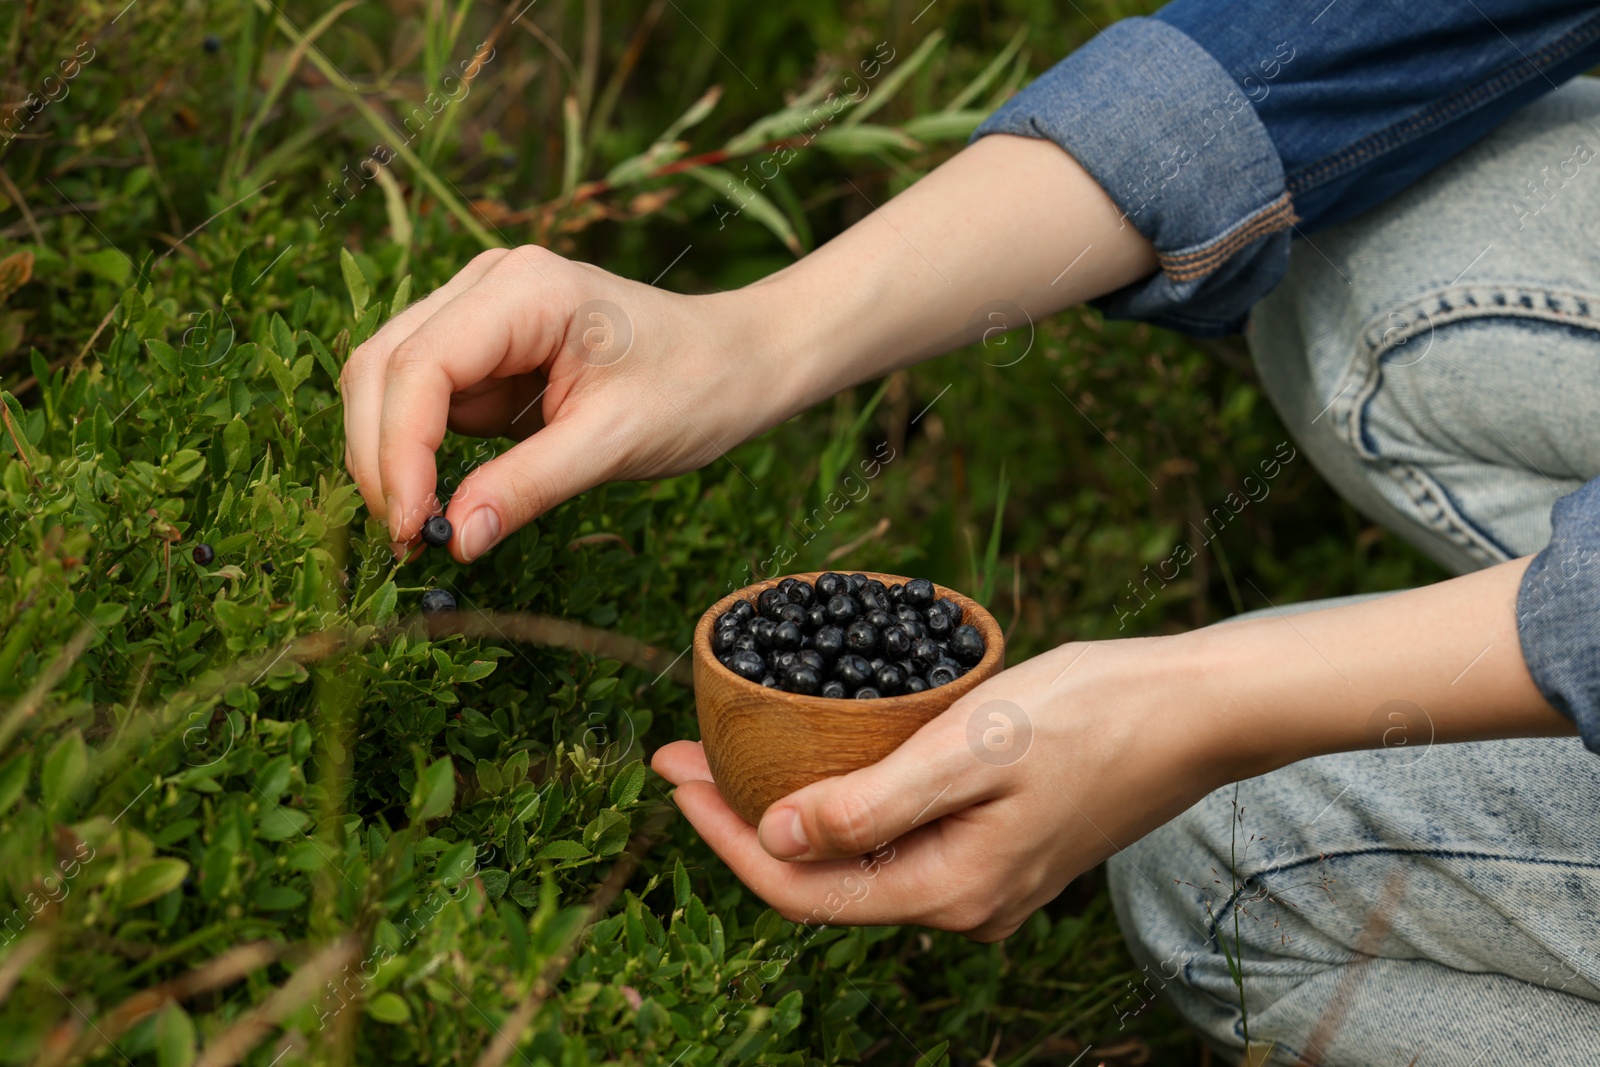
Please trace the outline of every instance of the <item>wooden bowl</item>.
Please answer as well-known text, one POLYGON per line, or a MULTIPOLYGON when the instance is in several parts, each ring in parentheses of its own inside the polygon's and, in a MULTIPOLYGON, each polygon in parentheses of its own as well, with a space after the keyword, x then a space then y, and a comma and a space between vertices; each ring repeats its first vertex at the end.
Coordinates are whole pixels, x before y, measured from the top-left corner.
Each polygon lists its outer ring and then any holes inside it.
MULTIPOLYGON (((700 619, 693 638, 693 673, 699 726, 707 760, 719 791, 733 810, 754 826, 771 803, 812 782, 857 770, 883 759, 925 724, 1004 666, 1004 639, 998 624, 983 606, 956 591, 936 585, 937 595, 951 599, 963 609, 963 623, 976 626, 987 644, 984 659, 951 684, 917 693, 868 700, 840 699, 790 693, 741 678, 717 660, 710 645, 715 620, 741 599, 754 603, 760 593, 789 577, 812 582, 824 571, 783 576, 746 587, 719 600, 700 619)), ((889 585, 908 581, 902 576, 856 571, 889 585)))

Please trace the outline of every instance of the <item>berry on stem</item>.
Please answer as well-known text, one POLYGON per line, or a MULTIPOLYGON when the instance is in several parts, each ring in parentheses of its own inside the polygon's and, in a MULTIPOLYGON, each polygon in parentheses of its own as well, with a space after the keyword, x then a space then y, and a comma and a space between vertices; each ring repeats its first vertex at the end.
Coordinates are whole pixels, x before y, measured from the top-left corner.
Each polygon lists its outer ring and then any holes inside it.
POLYGON ((215 559, 215 550, 210 544, 202 542, 195 546, 191 554, 195 562, 202 566, 210 565, 215 559))

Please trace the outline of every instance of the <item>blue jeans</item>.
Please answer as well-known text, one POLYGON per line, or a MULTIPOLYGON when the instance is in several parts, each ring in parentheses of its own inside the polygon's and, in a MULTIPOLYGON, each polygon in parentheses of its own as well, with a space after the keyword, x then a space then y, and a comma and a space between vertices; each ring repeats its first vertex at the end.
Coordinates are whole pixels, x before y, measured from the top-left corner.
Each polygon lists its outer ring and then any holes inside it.
MULTIPOLYGON (((1399 709, 1397 747, 1311 759, 1241 784, 1218 792, 1110 861, 1111 888, 1124 932, 1145 973, 1143 988, 1123 1000, 1124 1014, 1161 992, 1219 1048, 1242 1049, 1240 998, 1226 959, 1237 929, 1251 1041, 1274 1046, 1269 1062, 1344 1065, 1600 1064, 1600 761, 1574 738, 1430 746, 1425 709, 1399 709)), ((1539 551, 1549 538, 1551 504, 1600 473, 1600 81, 1581 79, 1528 107, 1479 144, 1382 206, 1292 246, 1286 281, 1253 310, 1248 337, 1266 389, 1306 456, 1354 505, 1457 573, 1539 551)))

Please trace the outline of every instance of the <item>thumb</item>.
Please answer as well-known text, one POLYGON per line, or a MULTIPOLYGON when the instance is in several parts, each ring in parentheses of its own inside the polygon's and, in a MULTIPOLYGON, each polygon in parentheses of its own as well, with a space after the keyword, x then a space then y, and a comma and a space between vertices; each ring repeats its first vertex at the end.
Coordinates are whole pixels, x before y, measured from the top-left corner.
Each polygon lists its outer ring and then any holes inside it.
POLYGON ((972 757, 963 738, 946 729, 925 727, 882 761, 852 773, 815 782, 772 804, 763 815, 757 834, 768 854, 783 860, 816 860, 844 858, 868 853, 918 827, 998 794, 999 783, 994 776, 980 773, 985 765, 972 757))
POLYGON ((559 417, 504 453, 477 468, 465 478, 450 502, 446 517, 459 533, 452 540, 452 553, 464 564, 482 555, 503 538, 550 509, 608 479, 611 473, 607 460, 613 450, 605 444, 606 435, 580 416, 563 419, 559 417))

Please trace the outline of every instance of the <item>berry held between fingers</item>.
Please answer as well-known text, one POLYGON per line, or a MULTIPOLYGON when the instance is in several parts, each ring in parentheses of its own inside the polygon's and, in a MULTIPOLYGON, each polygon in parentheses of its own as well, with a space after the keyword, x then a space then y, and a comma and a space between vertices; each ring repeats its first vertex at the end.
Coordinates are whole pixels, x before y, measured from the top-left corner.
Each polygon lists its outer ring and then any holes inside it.
POLYGON ((453 533, 451 523, 441 515, 430 517, 423 525, 421 532, 421 538, 428 545, 434 547, 445 547, 449 542, 453 533))

